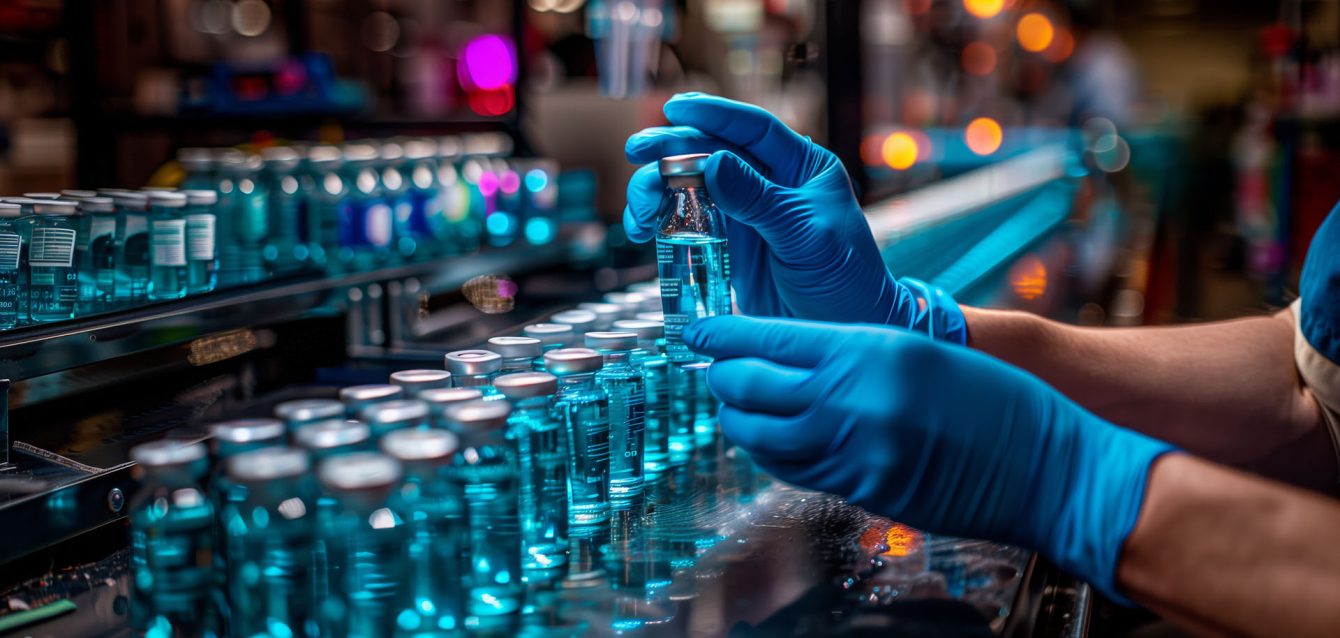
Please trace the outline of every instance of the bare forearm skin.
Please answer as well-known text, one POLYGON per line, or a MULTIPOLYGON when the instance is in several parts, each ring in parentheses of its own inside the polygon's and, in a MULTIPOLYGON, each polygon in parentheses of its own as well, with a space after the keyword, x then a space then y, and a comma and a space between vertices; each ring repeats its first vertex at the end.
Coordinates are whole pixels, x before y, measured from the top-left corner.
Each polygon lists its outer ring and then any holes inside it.
POLYGON ((1340 504, 1306 491, 1254 477, 1183 454, 1161 457, 1152 467, 1141 515, 1125 544, 1117 572, 1118 583, 1131 598, 1168 619, 1202 635, 1329 637, 1340 635, 1340 545, 1333 540, 1340 525, 1340 504))
POLYGON ((1309 488, 1334 491, 1338 474, 1333 448, 1316 402, 1299 380, 1293 358, 1293 318, 1289 310, 1270 316, 1185 326, 1129 328, 1085 328, 1058 323, 1020 312, 964 308, 971 346, 1032 372, 1100 417, 1169 442, 1208 459, 1309 488))

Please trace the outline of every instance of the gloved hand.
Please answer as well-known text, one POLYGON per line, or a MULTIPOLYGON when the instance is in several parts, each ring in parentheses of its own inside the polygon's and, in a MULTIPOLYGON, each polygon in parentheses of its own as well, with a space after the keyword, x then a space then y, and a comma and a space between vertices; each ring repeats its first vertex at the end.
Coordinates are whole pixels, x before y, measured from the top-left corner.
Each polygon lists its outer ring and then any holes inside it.
POLYGON ((911 329, 960 344, 966 341, 966 328, 961 311, 950 296, 921 282, 894 279, 884 264, 852 189, 847 173, 835 155, 794 132, 760 107, 698 93, 678 94, 665 104, 664 113, 673 126, 648 128, 630 137, 625 147, 629 161, 643 164, 630 181, 623 225, 633 242, 647 242, 655 237, 657 215, 664 188, 655 162, 662 157, 688 153, 713 153, 704 175, 708 192, 726 216, 736 303, 747 314, 839 321, 880 323, 911 329))
POLYGON ((1172 446, 1100 420, 1028 373, 976 351, 886 327, 727 316, 698 320, 683 332, 689 348, 716 359, 708 373, 708 386, 724 404, 719 418, 725 435, 777 478, 802 487, 834 493, 867 510, 930 531, 1031 546, 1112 596, 1119 596, 1115 583, 1117 561, 1142 505, 1149 467, 1172 446))

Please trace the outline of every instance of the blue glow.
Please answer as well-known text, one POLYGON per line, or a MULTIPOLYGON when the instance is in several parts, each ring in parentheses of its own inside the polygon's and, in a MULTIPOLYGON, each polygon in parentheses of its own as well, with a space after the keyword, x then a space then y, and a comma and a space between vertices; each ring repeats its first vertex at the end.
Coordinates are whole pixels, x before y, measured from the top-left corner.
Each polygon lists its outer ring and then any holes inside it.
POLYGON ((488 216, 486 220, 486 226, 489 233, 496 236, 509 235, 512 231, 514 225, 512 217, 509 213, 498 211, 488 216))
POLYGON ((542 191, 548 186, 549 180, 548 176, 542 169, 532 169, 525 174, 525 186, 528 191, 535 193, 542 191))
POLYGON ((551 219, 538 217, 527 220, 525 227, 525 236, 528 242, 533 245, 543 245, 547 244, 553 240, 555 235, 553 223, 551 219))

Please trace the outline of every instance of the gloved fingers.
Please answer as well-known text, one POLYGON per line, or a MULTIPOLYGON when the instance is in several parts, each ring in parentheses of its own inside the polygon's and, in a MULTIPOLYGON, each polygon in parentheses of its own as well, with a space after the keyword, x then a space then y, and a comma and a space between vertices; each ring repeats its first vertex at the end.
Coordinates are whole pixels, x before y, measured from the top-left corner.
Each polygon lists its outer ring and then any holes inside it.
POLYGON ((708 159, 705 169, 705 185, 720 209, 727 217, 753 227, 772 245, 786 245, 794 238, 795 225, 805 214, 798 208, 781 206, 780 197, 785 190, 769 181, 737 156, 725 151, 718 151, 708 159))
POLYGON ((654 162, 638 168, 630 179, 627 188, 627 202, 624 212, 623 224, 629 239, 639 244, 654 239, 656 230, 655 226, 662 196, 664 192, 664 186, 660 178, 657 166, 654 162))
POLYGON ((672 124, 693 127, 702 132, 736 144, 776 173, 793 174, 797 163, 808 160, 811 144, 807 139, 794 132, 768 111, 758 106, 711 95, 696 92, 679 94, 667 101, 662 110, 672 124))
POLYGON ((713 153, 720 150, 727 150, 752 160, 747 151, 739 146, 721 138, 703 132, 691 126, 661 126, 645 128, 629 137, 625 145, 625 153, 629 162, 639 164, 654 162, 664 157, 695 153, 713 153))
POLYGON ((738 358, 716 361, 708 370, 707 381, 713 395, 727 405, 746 411, 776 415, 794 415, 803 412, 813 404, 816 394, 811 381, 812 373, 807 370, 781 365, 761 358, 738 358))
POLYGON ((762 358, 782 365, 801 368, 813 368, 823 360, 829 349, 826 345, 840 327, 830 324, 789 319, 769 319, 731 315, 700 319, 687 326, 683 333, 685 343, 695 352, 706 355, 718 360, 747 357, 762 358))
POLYGON ((743 448, 761 464, 813 460, 822 455, 829 446, 830 437, 826 429, 809 424, 804 416, 779 416, 743 410, 727 405, 720 410, 719 417, 723 435, 733 443, 743 448))

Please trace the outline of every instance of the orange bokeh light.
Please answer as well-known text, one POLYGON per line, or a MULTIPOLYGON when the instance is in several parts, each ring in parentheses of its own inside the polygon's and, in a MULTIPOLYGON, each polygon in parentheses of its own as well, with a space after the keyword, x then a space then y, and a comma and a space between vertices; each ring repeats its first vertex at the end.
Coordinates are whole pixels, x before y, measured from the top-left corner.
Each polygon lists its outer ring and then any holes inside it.
POLYGON ((994 17, 1000 13, 1004 7, 1004 0, 964 0, 964 8, 972 15, 979 18, 986 19, 994 17))
POLYGON ((1015 264, 1010 271, 1009 280, 1016 295, 1022 300, 1034 300, 1044 295, 1047 288, 1047 273, 1045 265, 1036 256, 1028 255, 1015 264))
POLYGON ((1055 30, 1050 20, 1042 14, 1034 12, 1024 15, 1019 21, 1016 28, 1016 36, 1021 47, 1027 51, 1034 52, 1042 52, 1050 46, 1055 36, 1055 30))
POLYGON ((863 163, 869 166, 876 166, 883 163, 882 148, 885 138, 883 134, 870 134, 863 137, 859 151, 863 163))
POLYGON ((882 147, 882 158, 889 167, 895 170, 905 170, 911 167, 917 160, 919 153, 918 145, 912 136, 904 132, 896 132, 889 135, 884 141, 882 147))
POLYGON ((919 547, 922 539, 920 533, 904 525, 896 523, 887 532, 885 538, 885 544, 887 548, 883 555, 894 557, 906 557, 919 547))
POLYGON ((1058 26, 1055 30, 1055 35, 1051 44, 1043 54, 1046 59, 1054 63, 1059 63, 1064 61, 1073 53, 1075 46, 1074 38, 1068 29, 1058 26))
POLYGON ((979 155, 989 155, 999 149, 1003 140, 1003 130, 999 123, 990 118, 977 118, 968 124, 965 131, 965 141, 971 151, 979 155))
POLYGON ((994 71, 997 63, 997 55, 995 49, 985 42, 975 41, 967 45, 962 51, 961 62, 964 69, 967 73, 980 76, 986 76, 994 71))
POLYGON ((909 15, 921 15, 928 12, 931 4, 931 0, 905 0, 905 7, 909 15))

